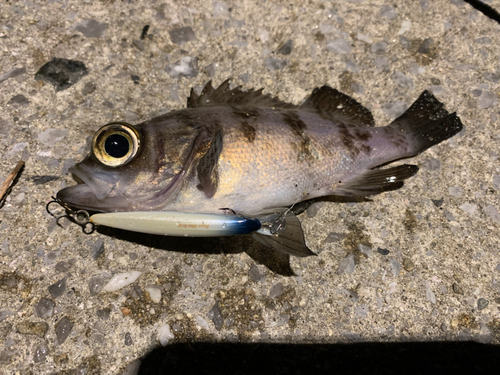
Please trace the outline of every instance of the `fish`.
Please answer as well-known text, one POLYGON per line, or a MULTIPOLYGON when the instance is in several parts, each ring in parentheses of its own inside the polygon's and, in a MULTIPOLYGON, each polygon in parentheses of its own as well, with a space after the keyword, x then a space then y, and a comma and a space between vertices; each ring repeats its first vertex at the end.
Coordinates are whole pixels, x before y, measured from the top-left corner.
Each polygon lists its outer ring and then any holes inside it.
POLYGON ((327 85, 317 88, 300 104, 291 104, 258 90, 244 90, 240 87, 231 88, 229 79, 214 88, 210 80, 198 95, 192 88, 187 101, 187 108, 169 112, 136 125, 120 122, 107 123, 94 134, 89 155, 69 170, 80 184, 62 189, 56 194, 58 199, 73 208, 101 213, 136 212, 162 212, 168 216, 176 212, 189 213, 193 215, 218 214, 238 215, 259 220, 261 228, 253 233, 258 241, 288 254, 306 256, 315 254, 307 247, 297 215, 310 203, 323 198, 353 199, 366 197, 401 188, 405 180, 417 174, 418 166, 412 164, 388 165, 396 161, 413 157, 460 132, 464 127, 456 113, 449 113, 429 91, 424 91, 404 113, 386 126, 376 127, 371 112, 354 99, 327 85))

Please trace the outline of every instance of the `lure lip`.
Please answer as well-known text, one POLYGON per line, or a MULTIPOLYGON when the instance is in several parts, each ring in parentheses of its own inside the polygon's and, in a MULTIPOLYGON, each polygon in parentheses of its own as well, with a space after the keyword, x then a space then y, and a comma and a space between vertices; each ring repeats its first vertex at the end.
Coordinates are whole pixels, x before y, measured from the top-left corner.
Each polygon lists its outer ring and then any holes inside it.
POLYGON ((259 219, 251 218, 239 215, 231 215, 200 213, 191 213, 172 211, 132 211, 130 212, 98 213, 91 216, 90 221, 96 225, 101 225, 121 229, 143 233, 170 236, 199 237, 212 237, 231 236, 251 233, 257 231, 261 228, 261 223, 259 219))

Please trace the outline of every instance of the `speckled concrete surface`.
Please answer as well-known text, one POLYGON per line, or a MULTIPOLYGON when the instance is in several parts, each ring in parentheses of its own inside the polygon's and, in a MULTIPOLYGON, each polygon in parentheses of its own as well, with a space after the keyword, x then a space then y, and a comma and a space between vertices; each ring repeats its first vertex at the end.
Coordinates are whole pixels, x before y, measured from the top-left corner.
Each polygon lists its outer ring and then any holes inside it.
MULTIPOLYGON (((499 251, 500 169, 499 164, 500 26, 461 1, 300 1, 295 3, 274 1, 211 2, 185 1, 52 1, 1 2, 0 8, 0 182, 21 158, 27 165, 0 212, 0 373, 51 373, 72 369, 107 374, 121 373, 154 346, 183 340, 208 341, 335 342, 469 339, 498 345, 500 338, 500 258, 499 251), (431 90, 449 109, 458 113, 467 129, 412 160, 422 168, 401 190, 377 196, 370 203, 318 203, 300 216, 310 248, 320 256, 289 260, 296 277, 276 274, 244 252, 217 254, 223 251, 168 251, 169 240, 163 241, 163 250, 100 233, 86 235, 75 225, 64 221, 62 229, 44 210, 45 205, 60 188, 74 183, 66 170, 88 152, 88 139, 100 126, 114 119, 135 123, 183 106, 189 90, 212 79, 216 85, 229 77, 246 88, 260 87, 286 101, 299 102, 315 87, 328 84, 354 97, 373 112, 378 125, 383 125, 404 111, 425 88, 431 90), (83 62, 88 71, 58 88, 48 82, 35 79, 35 72, 55 57, 83 62), (116 274, 134 271, 143 272, 134 283, 113 293, 100 290, 116 274), (145 25, 151 26, 142 40, 141 34, 145 25)), ((500 0, 487 2, 500 10, 500 0)))

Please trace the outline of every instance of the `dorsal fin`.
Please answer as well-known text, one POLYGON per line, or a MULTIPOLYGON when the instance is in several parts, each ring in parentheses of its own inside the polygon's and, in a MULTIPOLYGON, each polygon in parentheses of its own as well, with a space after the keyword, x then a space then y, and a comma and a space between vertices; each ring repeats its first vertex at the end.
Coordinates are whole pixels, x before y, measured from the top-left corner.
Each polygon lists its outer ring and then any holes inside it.
POLYGON ((364 107, 354 99, 328 86, 322 86, 324 87, 314 89, 311 95, 300 107, 302 109, 309 109, 318 112, 324 117, 334 121, 340 121, 347 124, 373 126, 375 125, 373 117, 370 111, 364 107))
POLYGON ((275 97, 262 93, 263 89, 256 90, 252 89, 247 91, 242 91, 240 86, 231 90, 229 86, 229 79, 220 84, 218 88, 214 88, 211 81, 208 82, 203 89, 200 95, 197 95, 192 88, 191 93, 187 100, 187 107, 190 108, 204 107, 226 105, 242 105, 252 107, 263 107, 286 108, 297 108, 297 106, 282 101, 275 97))
POLYGON ((199 189, 204 192, 207 198, 212 198, 217 191, 219 179, 218 168, 219 158, 223 148, 223 133, 221 128, 215 134, 207 151, 201 158, 197 166, 198 178, 200 182, 198 186, 199 189))

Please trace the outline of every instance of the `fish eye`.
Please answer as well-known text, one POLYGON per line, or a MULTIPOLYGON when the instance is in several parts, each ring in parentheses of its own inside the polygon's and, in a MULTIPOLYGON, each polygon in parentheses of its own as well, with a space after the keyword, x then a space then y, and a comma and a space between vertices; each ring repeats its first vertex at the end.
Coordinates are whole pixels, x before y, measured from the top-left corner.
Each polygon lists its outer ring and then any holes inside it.
POLYGON ((123 122, 115 122, 106 125, 99 129, 94 136, 92 143, 92 154, 98 161, 104 165, 112 167, 116 167, 124 165, 131 161, 137 155, 140 145, 140 135, 137 129, 131 125, 123 122))

